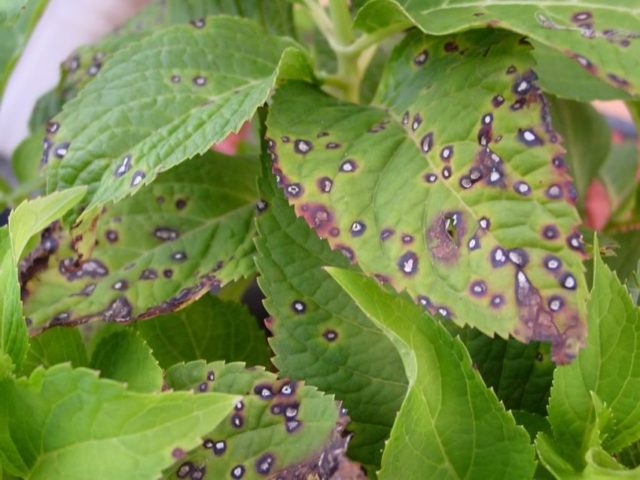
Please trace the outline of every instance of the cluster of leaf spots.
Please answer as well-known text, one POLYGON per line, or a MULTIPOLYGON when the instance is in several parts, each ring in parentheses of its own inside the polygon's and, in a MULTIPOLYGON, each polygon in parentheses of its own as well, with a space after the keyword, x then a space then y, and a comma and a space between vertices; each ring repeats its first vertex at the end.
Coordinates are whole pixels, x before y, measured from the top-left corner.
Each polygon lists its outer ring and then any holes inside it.
POLYGON ((471 28, 504 28, 527 36, 531 41, 564 55, 566 62, 574 63, 587 73, 596 77, 610 86, 633 95, 640 93, 640 8, 635 0, 622 0, 614 2, 607 0, 595 0, 584 6, 565 2, 557 2, 533 0, 490 2, 472 0, 463 4, 452 3, 444 0, 429 1, 395 0, 372 0, 363 7, 356 19, 356 25, 365 30, 371 31, 395 23, 413 23, 425 33, 436 35, 445 35, 471 28))
POLYGON ((277 77, 309 78, 307 57, 292 39, 269 35, 254 22, 234 17, 214 16, 195 24, 175 25, 148 36, 116 54, 94 79, 48 124, 41 162, 46 165, 47 189, 53 191, 79 184, 88 186, 87 206, 81 220, 74 225, 76 249, 86 255, 91 251, 95 218, 106 202, 120 200, 153 181, 158 174, 196 155, 206 152, 210 147, 241 127, 267 99, 277 77))
POLYGON ((254 269, 252 258, 254 229, 253 220, 257 195, 254 183, 257 167, 255 160, 238 157, 233 158, 210 152, 161 175, 154 184, 134 196, 106 209, 96 227, 97 243, 90 259, 80 257, 72 250, 70 237, 60 230, 44 230, 40 244, 21 264, 24 309, 33 332, 49 326, 79 324, 98 317, 108 322, 124 322, 151 317, 176 310, 226 283, 251 274, 254 269))
POLYGON ((173 467, 165 472, 165 478, 199 480, 208 478, 217 479, 223 478, 240 479, 269 478, 290 479, 302 478, 315 473, 321 478, 329 478, 338 467, 346 449, 348 438, 343 432, 348 418, 331 397, 324 396, 314 388, 286 379, 280 379, 260 367, 245 369, 244 363, 198 362, 174 365, 166 372, 167 387, 179 390, 191 389, 195 392, 214 392, 231 393, 244 396, 236 404, 233 412, 202 440, 202 446, 188 453, 178 448, 174 451, 176 462, 173 467))
POLYGON ((256 261, 260 273, 259 284, 266 297, 264 304, 270 315, 266 323, 273 336, 269 342, 275 354, 273 362, 282 374, 308 383, 336 396, 348 410, 351 421, 349 429, 354 435, 349 445, 349 457, 368 465, 373 472, 379 467, 382 450, 406 392, 407 382, 398 352, 393 345, 358 308, 345 292, 322 268, 328 265, 349 268, 349 261, 339 253, 332 251, 293 211, 276 187, 273 177, 266 172, 260 182, 260 193, 263 199, 261 212, 257 219, 258 237, 256 244, 258 255, 256 261))
POLYGON ((521 341, 542 340, 551 342, 553 359, 561 364, 574 358, 585 339, 584 306, 587 291, 581 263, 585 249, 577 229, 580 220, 573 205, 577 196, 567 170, 559 137, 552 128, 547 101, 537 86, 529 45, 516 36, 495 30, 435 39, 413 32, 397 46, 388 64, 373 107, 344 104, 306 84, 291 82, 277 91, 268 121, 268 145, 273 162, 272 170, 297 214, 350 260, 379 281, 408 292, 431 313, 472 325, 489 334, 512 335, 521 341))

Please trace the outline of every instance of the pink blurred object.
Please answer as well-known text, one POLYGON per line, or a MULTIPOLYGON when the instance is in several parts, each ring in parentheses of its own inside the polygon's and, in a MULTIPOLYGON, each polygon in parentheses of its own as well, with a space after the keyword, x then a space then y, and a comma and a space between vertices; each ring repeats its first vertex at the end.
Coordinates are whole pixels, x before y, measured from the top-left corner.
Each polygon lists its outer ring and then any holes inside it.
POLYGON ((588 227, 598 231, 602 230, 606 225, 611 214, 611 202, 605 187, 598 179, 592 181, 586 192, 585 208, 587 217, 585 222, 588 227))
POLYGON ((225 154, 230 155, 237 153, 238 147, 240 143, 248 137, 251 131, 251 126, 250 122, 246 122, 237 133, 233 133, 228 136, 221 142, 213 146, 212 149, 217 152, 225 154))

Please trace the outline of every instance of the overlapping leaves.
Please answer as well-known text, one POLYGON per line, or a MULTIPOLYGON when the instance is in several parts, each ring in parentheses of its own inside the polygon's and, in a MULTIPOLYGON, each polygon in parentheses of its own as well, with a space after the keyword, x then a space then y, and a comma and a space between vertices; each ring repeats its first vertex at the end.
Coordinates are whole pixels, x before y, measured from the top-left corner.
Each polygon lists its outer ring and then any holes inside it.
POLYGON ((83 480, 87 478, 106 479, 136 477, 143 478, 157 478, 162 469, 172 464, 175 447, 192 448, 199 443, 199 437, 214 428, 229 412, 238 400, 238 396, 214 393, 198 396, 185 392, 144 394, 127 391, 122 384, 98 378, 96 373, 86 369, 72 369, 67 365, 58 365, 48 370, 37 369, 28 379, 6 379, 0 383, 0 460, 6 472, 33 480, 59 478, 83 480))
POLYGON ((582 471, 596 468, 598 461, 606 460, 606 467, 615 470, 622 469, 611 456, 640 440, 640 409, 637 402, 640 397, 640 310, 633 303, 628 292, 597 254, 594 261, 594 284, 588 306, 589 316, 589 343, 573 364, 556 369, 549 405, 549 418, 553 432, 553 437, 542 434, 538 437, 537 443, 540 456, 546 467, 560 478, 579 475, 582 471))
MULTIPOLYGON (((359 27, 369 31, 386 26, 393 22, 414 24, 427 34, 444 35, 473 28, 497 27, 515 31, 544 46, 560 52, 585 71, 597 77, 603 82, 626 93, 640 94, 640 7, 635 0, 595 0, 587 2, 574 1, 522 0, 504 0, 487 2, 483 0, 457 1, 437 0, 369 0, 360 11, 356 23, 359 27)), ((586 85, 586 90, 594 90, 594 85, 586 85)), ((579 89, 583 84, 576 84, 579 89)))
POLYGON ((451 479, 474 478, 531 478, 535 467, 532 448, 525 430, 519 427, 473 369, 469 355, 460 341, 451 337, 442 325, 430 318, 426 323, 421 310, 408 299, 383 291, 375 281, 360 274, 332 267, 329 272, 354 299, 360 307, 385 333, 394 343, 400 354, 409 380, 409 390, 394 425, 382 458, 381 479, 395 479, 400 471, 407 478, 434 478, 451 479))
POLYGON ((113 322, 125 322, 173 311, 195 300, 208 291, 251 273, 254 268, 252 259, 254 230, 253 219, 257 197, 254 180, 258 169, 256 160, 239 157, 233 158, 210 152, 159 176, 158 180, 134 196, 108 208, 96 226, 98 242, 91 258, 79 258, 71 249, 69 237, 54 227, 44 232, 41 244, 24 262, 22 274, 25 309, 34 331, 55 324, 75 324, 98 318, 113 322))
POLYGON ((262 177, 260 190, 266 210, 261 213, 257 221, 259 236, 256 243, 258 252, 257 264, 261 274, 259 284, 266 296, 265 305, 271 316, 269 327, 273 334, 270 343, 276 355, 273 361, 281 373, 296 379, 302 379, 326 392, 334 393, 348 411, 351 421, 348 429, 355 434, 348 451, 352 459, 379 467, 382 450, 407 389, 406 380, 400 358, 392 343, 371 322, 332 278, 321 267, 329 265, 347 268, 349 261, 338 253, 333 251, 300 219, 295 219, 295 214, 277 189, 271 178, 262 177))
MULTIPOLYGON (((306 57, 291 39, 272 36, 252 22, 234 17, 218 16, 203 19, 188 25, 176 25, 156 32, 116 54, 100 73, 48 126, 43 162, 48 163, 47 178, 49 191, 80 184, 89 186, 88 200, 91 206, 84 212, 84 219, 92 219, 104 202, 119 200, 154 180, 158 174, 207 149, 241 127, 267 98, 278 76, 304 78, 309 76, 306 57)), ((77 228, 85 233, 91 228, 90 221, 77 228)), ((83 244, 84 254, 91 250, 92 245, 83 244)))
POLYGON ((243 364, 199 361, 173 366, 167 373, 167 384, 174 389, 193 389, 196 393, 209 391, 243 395, 229 416, 203 438, 202 445, 188 453, 165 472, 165 478, 235 478, 239 479, 279 478, 327 478, 340 461, 346 448, 346 439, 341 436, 344 425, 348 420, 339 413, 339 409, 332 397, 323 395, 314 388, 276 376, 259 368, 245 369, 243 364))
POLYGON ((469 323, 487 334, 512 335, 521 341, 540 340, 552 342, 555 362, 566 362, 574 358, 585 339, 584 307, 586 289, 581 262, 583 246, 577 228, 579 220, 574 206, 575 190, 567 172, 560 139, 551 126, 547 103, 535 84, 530 47, 509 33, 497 32, 472 32, 454 37, 434 38, 412 33, 397 47, 389 63, 373 106, 358 106, 339 102, 307 84, 293 82, 282 87, 275 96, 268 121, 273 170, 298 215, 364 271, 399 290, 407 289, 426 309, 460 323, 469 323))

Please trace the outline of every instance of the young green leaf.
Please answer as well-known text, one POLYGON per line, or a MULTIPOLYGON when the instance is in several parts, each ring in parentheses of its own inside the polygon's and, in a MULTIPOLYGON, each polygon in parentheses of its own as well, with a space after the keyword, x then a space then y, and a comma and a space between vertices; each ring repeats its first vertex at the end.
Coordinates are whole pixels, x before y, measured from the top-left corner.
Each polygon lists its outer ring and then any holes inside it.
POLYGON ((234 17, 218 16, 187 25, 177 25, 158 31, 118 52, 105 67, 101 74, 64 107, 63 112, 49 124, 42 162, 48 163, 47 173, 48 191, 57 190, 80 184, 89 186, 88 207, 82 214, 86 222, 77 231, 85 233, 91 228, 91 221, 104 203, 121 199, 153 181, 159 173, 208 150, 210 146, 241 127, 267 99, 278 77, 308 78, 310 74, 306 56, 292 40, 271 35, 252 22, 234 17))
POLYGON ((95 372, 85 369, 72 369, 67 365, 57 365, 48 370, 37 369, 28 379, 6 379, 0 383, 0 463, 9 473, 34 480, 60 478, 71 480, 129 478, 157 478, 161 471, 173 463, 175 453, 189 449, 200 443, 200 437, 215 427, 229 412, 240 396, 215 393, 197 396, 186 392, 144 394, 127 391, 123 385, 110 380, 99 379, 95 372))
POLYGON ((435 35, 446 35, 473 28, 503 28, 524 35, 531 40, 554 49, 565 55, 568 61, 574 62, 587 72, 614 87, 634 95, 640 92, 640 7, 635 0, 602 0, 562 2, 543 0, 502 0, 496 1, 470 0, 463 3, 446 0, 369 0, 359 12, 356 19, 356 26, 368 31, 386 27, 393 24, 414 24, 425 33, 435 35))
POLYGON ((492 391, 485 386, 477 372, 473 370, 470 357, 460 341, 452 337, 440 324, 425 316, 418 306, 407 299, 382 290, 375 281, 357 273, 335 268, 328 268, 329 272, 354 299, 361 309, 381 328, 394 343, 402 358, 409 381, 409 390, 396 420, 382 458, 381 480, 396 478, 400 470, 406 478, 531 478, 535 469, 534 453, 527 433, 501 405, 492 391))
POLYGON ((79 187, 21 203, 10 215, 8 226, 0 227, 0 293, 0 351, 9 355, 15 366, 19 368, 26 353, 28 343, 27 328, 22 312, 20 289, 18 278, 17 265, 30 238, 38 233, 50 223, 64 214, 78 202, 85 195, 86 188, 79 187))
POLYGON ((129 390, 148 393, 160 391, 163 383, 163 372, 153 354, 152 350, 142 338, 135 332, 131 330, 123 330, 110 333, 99 341, 93 353, 90 364, 91 368, 99 371, 101 377, 115 380, 126 383, 129 390))
POLYGON ((260 236, 256 242, 258 253, 256 262, 261 274, 259 284, 266 296, 265 307, 272 316, 268 325, 273 334, 270 343, 276 355, 273 361, 282 374, 297 379, 302 379, 324 391, 335 394, 349 412, 351 420, 349 430, 355 433, 349 445, 349 455, 353 459, 378 468, 383 448, 407 389, 407 382, 400 358, 392 343, 371 322, 332 278, 322 268, 325 264, 347 268, 350 262, 337 252, 332 252, 327 244, 318 238, 302 219, 297 219, 294 212, 277 190, 272 177, 266 173, 259 182, 264 208, 256 220, 260 236))
POLYGON ((48 2, 48 0, 25 0, 21 1, 13 0, 2 0, 0 3, 0 99, 10 75, 31 34, 48 2))
POLYGON ((168 386, 178 389, 192 389, 196 392, 209 391, 243 395, 230 415, 205 437, 200 447, 190 452, 165 471, 165 478, 229 478, 236 479, 285 478, 327 478, 331 470, 343 457, 347 440, 340 435, 348 419, 338 412, 338 408, 334 400, 311 387, 285 379, 279 379, 273 374, 259 368, 245 369, 243 364, 216 362, 210 364, 201 361, 173 366, 167 373, 168 386))
POLYGON ((572 360, 584 342, 586 285, 583 273, 583 242, 577 230, 580 220, 574 207, 575 189, 566 171, 564 151, 550 123, 548 103, 535 84, 530 48, 508 32, 475 32, 439 40, 414 31, 393 52, 376 99, 377 106, 360 106, 342 103, 307 84, 292 82, 277 90, 268 121, 273 170, 297 214, 366 273, 409 293, 431 313, 472 325, 487 334, 512 335, 520 341, 551 341, 554 361, 562 363, 572 360))
POLYGON ((180 362, 186 362, 200 359, 208 361, 220 360, 233 361, 242 361, 250 365, 268 365, 270 356, 264 332, 258 327, 256 319, 243 306, 233 302, 225 302, 211 295, 207 295, 186 308, 174 313, 157 317, 137 324, 138 329, 153 351, 155 357, 164 369, 180 362))
POLYGON ((253 272, 255 268, 252 257, 254 229, 253 219, 257 197, 255 182, 258 164, 256 160, 239 157, 233 158, 210 152, 162 174, 152 186, 106 210, 96 227, 98 243, 91 258, 79 258, 72 250, 68 236, 56 231, 45 232, 42 243, 31 258, 37 260, 39 251, 48 261, 48 267, 40 272, 36 263, 24 264, 25 309, 35 332, 49 325, 83 323, 95 318, 113 322, 126 322, 174 311, 198 299, 208 291, 253 272), (55 248, 45 249, 49 241, 55 248))
POLYGON ((88 366, 89 363, 85 346, 80 331, 76 328, 57 328, 48 330, 39 335, 35 336, 30 339, 29 346, 22 369, 21 374, 27 376, 31 374, 36 368, 40 366, 48 368, 60 363, 69 362, 75 367, 79 367, 88 366))
POLYGON ((628 293, 615 274, 611 272, 599 256, 596 242, 594 250, 594 282, 588 307, 589 315, 589 342, 574 364, 556 368, 548 411, 554 439, 547 437, 540 439, 539 451, 544 458, 553 449, 553 457, 559 457, 576 472, 582 472, 587 462, 585 456, 590 448, 601 445, 608 453, 615 453, 640 439, 640 411, 637 400, 640 396, 640 350, 636 347, 640 340, 640 309, 633 304, 628 293), (595 394, 610 412, 611 421, 598 423, 597 407, 591 396, 595 394))

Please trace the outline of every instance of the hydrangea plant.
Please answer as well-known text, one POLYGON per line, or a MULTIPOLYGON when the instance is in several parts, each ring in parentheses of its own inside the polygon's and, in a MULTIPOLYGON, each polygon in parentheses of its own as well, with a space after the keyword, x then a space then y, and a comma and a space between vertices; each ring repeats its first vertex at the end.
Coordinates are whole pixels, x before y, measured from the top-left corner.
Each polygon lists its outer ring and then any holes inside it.
MULTIPOLYGON (((590 105, 593 100, 623 100, 634 119, 640 120, 640 3, 636 0, 328 0, 154 0, 113 34, 73 52, 61 66, 59 84, 36 103, 30 122, 31 133, 13 153, 14 185, 0 194, 0 206, 10 212, 0 237, 0 477, 32 479, 349 479, 638 478, 640 474, 640 189, 635 178, 639 155, 634 142, 612 142, 609 123, 590 105), (586 219, 592 185, 604 189, 612 209, 596 238, 586 219), (236 135, 231 156, 216 150, 229 136, 236 135)), ((46 4, 46 0, 0 0, 0 93, 46 4)))

